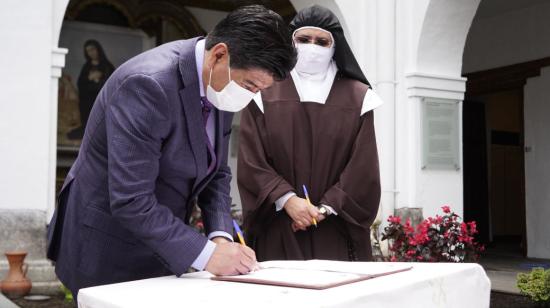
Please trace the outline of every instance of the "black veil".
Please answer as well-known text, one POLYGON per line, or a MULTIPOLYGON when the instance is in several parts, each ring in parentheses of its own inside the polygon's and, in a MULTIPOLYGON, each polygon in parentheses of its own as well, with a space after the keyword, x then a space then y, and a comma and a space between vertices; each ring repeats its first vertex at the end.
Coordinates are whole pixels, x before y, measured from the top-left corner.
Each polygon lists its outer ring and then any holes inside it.
POLYGON ((330 31, 335 41, 335 52, 333 58, 336 63, 340 73, 349 78, 357 80, 371 87, 371 86, 361 69, 351 49, 348 44, 344 35, 343 29, 338 19, 334 13, 328 9, 318 5, 313 5, 298 12, 290 24, 291 32, 302 27, 311 26, 321 28, 330 31))

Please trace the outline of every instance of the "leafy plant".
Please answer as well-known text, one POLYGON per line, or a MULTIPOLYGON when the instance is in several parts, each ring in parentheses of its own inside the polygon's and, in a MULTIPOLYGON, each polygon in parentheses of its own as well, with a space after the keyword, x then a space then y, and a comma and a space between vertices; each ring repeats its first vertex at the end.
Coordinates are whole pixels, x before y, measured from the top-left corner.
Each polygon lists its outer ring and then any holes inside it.
POLYGON ((68 288, 63 285, 61 285, 60 289, 64 294, 64 298, 66 302, 73 302, 74 300, 72 293, 68 288))
POLYGON ((519 273, 517 276, 517 286, 519 289, 521 294, 528 296, 532 300, 536 302, 545 302, 550 303, 550 270, 544 270, 544 268, 535 268, 529 273, 519 273))
POLYGON ((389 240, 390 261, 421 262, 470 262, 475 261, 479 258, 479 254, 485 249, 482 245, 476 242, 474 236, 477 232, 475 221, 466 223, 461 220, 460 216, 451 211, 450 206, 442 206, 443 216, 436 215, 435 218, 430 217, 421 222, 416 228, 412 227, 409 218, 403 225, 399 216, 391 216, 388 218, 389 226, 385 227, 382 236, 382 240, 389 240))

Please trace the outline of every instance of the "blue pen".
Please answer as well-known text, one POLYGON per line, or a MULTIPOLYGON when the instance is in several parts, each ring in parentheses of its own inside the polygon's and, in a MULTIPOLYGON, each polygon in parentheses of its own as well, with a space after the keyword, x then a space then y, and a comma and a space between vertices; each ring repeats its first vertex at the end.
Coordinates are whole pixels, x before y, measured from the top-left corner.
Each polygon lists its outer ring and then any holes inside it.
MULTIPOLYGON (((312 203, 311 203, 307 189, 305 185, 303 185, 303 190, 307 201, 309 205, 313 207, 312 203)), ((312 219, 313 224, 317 227, 317 222, 315 218, 312 219)))
POLYGON ((239 239, 240 243, 244 246, 246 246, 246 244, 243 237, 242 232, 239 226, 235 220, 233 218, 233 225, 239 239))

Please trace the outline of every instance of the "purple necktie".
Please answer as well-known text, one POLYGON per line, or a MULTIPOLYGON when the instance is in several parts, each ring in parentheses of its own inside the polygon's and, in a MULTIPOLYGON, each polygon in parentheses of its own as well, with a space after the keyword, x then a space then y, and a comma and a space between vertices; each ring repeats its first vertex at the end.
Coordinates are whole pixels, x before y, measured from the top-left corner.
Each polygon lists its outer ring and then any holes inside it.
POLYGON ((209 116, 211 111, 212 111, 213 105, 208 101, 206 97, 201 97, 202 107, 202 112, 205 129, 205 133, 208 152, 207 151, 208 161, 207 175, 211 173, 214 169, 216 164, 216 157, 215 152, 213 146, 210 141, 207 130, 207 125, 209 116))

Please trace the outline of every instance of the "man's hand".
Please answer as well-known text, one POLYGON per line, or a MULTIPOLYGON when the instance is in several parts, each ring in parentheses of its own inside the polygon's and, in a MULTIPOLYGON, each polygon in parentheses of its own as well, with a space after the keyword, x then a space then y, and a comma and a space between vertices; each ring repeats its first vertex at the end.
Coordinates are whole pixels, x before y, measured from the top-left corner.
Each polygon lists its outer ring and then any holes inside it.
POLYGON ((317 219, 319 212, 317 208, 309 205, 305 199, 293 196, 288 199, 284 206, 284 208, 288 215, 292 218, 293 222, 298 228, 303 230, 312 224, 313 218, 317 219))
POLYGON ((253 250, 243 245, 231 242, 218 243, 213 253, 205 268, 208 272, 218 276, 225 275, 234 275, 245 274, 257 269, 258 267, 255 254, 253 250))

